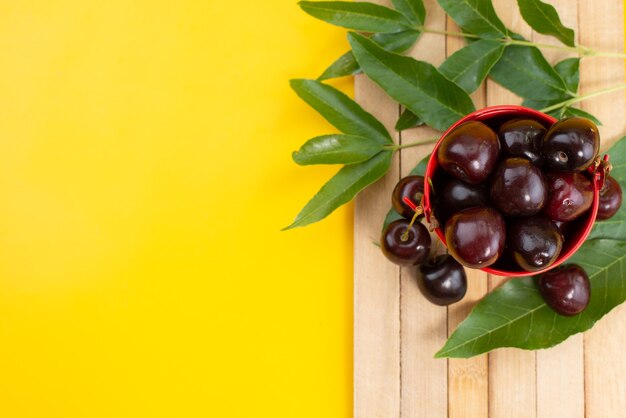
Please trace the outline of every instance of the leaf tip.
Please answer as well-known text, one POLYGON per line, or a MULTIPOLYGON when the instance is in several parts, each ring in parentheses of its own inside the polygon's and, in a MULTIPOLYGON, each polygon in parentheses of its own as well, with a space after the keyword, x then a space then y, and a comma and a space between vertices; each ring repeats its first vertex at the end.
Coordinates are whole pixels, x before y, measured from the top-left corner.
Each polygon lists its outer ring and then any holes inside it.
POLYGON ((298 157, 300 156, 299 151, 293 151, 292 154, 292 159, 295 163, 299 165, 303 165, 302 162, 302 160, 298 157))
POLYGON ((290 230, 296 227, 295 222, 287 226, 282 228, 281 230, 280 228, 280 232, 282 232, 290 230))
POLYGON ((433 357, 436 359, 445 358, 449 357, 447 356, 443 353, 443 349, 446 347, 442 347, 440 350, 435 353, 433 357))

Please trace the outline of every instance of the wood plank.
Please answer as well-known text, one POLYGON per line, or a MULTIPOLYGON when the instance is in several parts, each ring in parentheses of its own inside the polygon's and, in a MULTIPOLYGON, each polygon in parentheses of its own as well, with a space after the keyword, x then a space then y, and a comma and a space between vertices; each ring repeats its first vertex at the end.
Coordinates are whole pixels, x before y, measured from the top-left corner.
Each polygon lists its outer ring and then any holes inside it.
MULTIPOLYGON (((380 196, 390 196, 394 186, 399 179, 399 161, 396 156, 388 175, 359 194, 355 202, 354 273, 354 416, 358 418, 375 417, 399 417, 400 380, 399 311, 399 268, 386 259, 374 242, 378 242, 381 229, 381 223, 389 209, 389 199, 381 199, 380 196)), ((359 75, 355 81, 355 95, 359 103, 367 110, 372 113, 388 127, 393 126, 398 116, 398 106, 387 97, 385 93, 364 76, 359 75)))
MULTIPOLYGON (((626 384, 624 380, 626 373, 626 363, 623 359, 623 343, 626 339, 626 306, 622 305, 597 323, 594 328, 584 335, 585 398, 586 410, 586 417, 593 418, 622 417, 626 408, 626 384)), ((579 40, 581 44, 603 51, 620 52, 624 50, 623 5, 622 1, 600 0, 579 0, 579 40)), ((611 143, 626 132, 626 99, 623 91, 619 91, 582 102, 581 107, 598 117, 604 123, 600 128, 603 150, 607 149, 611 143)), ((624 61, 620 59, 592 57, 583 59, 581 70, 581 77, 584 81, 581 90, 583 94, 624 82, 624 61)))
MULTIPOLYGON (((581 335, 570 338, 562 344, 547 350, 536 351, 537 418, 551 418, 561 416, 575 418, 584 417, 584 378, 583 355, 583 340, 581 335), (566 386, 562 383, 566 381, 566 386)), ((577 3, 570 0, 551 0, 547 2, 556 8, 564 25, 573 29, 578 33, 578 8, 577 3)), ((545 48, 541 50, 552 65, 562 60, 577 55, 567 51, 545 48)), ((532 37, 534 42, 558 45, 562 45, 559 40, 553 37, 533 32, 532 37)))
MULTIPOLYGON (((448 359, 448 400, 449 418, 483 418, 488 416, 489 395, 488 384, 488 355, 483 355, 468 359, 448 359)), ((448 307, 448 336, 452 333, 459 323, 465 319, 473 307, 488 292, 488 275, 480 270, 472 269, 465 269, 468 281, 468 288, 467 293, 463 300, 448 307)), ((462 38, 449 36, 446 40, 447 44, 447 55, 449 56, 467 44, 462 38)), ((485 107, 486 98, 486 88, 483 84, 477 91, 472 94, 472 98, 477 108, 485 107)), ((447 17, 447 31, 454 32, 461 31, 450 17, 447 17)))
MULTIPOLYGON (((415 269, 399 269, 386 261, 372 242, 378 239, 381 224, 371 219, 382 219, 388 208, 388 197, 401 174, 406 175, 431 146, 404 149, 387 177, 357 197, 355 209, 355 322, 354 417, 360 417, 536 417, 619 417, 626 408, 626 388, 622 376, 626 375, 626 362, 619 361, 626 332, 626 307, 618 308, 583 336, 579 335, 552 349, 534 352, 505 348, 470 360, 434 360, 432 356, 459 322, 465 318, 470 308, 486 291, 484 272, 468 270, 469 288, 466 300, 445 310, 430 304, 422 297, 416 285, 415 269)), ((573 5, 569 0, 549 0, 558 10, 565 24, 578 30, 580 44, 606 51, 623 51, 623 5, 609 0, 580 0, 573 5)), ((610 141, 626 133, 626 101, 622 91, 583 102, 581 107, 599 117, 605 123, 600 129, 605 150, 610 141)), ((581 94, 624 82, 624 62, 618 58, 585 58, 581 68, 581 94)), ((364 76, 356 77, 356 99, 386 124, 391 132, 398 115, 398 106, 364 76)), ((459 39, 425 34, 409 55, 437 64, 461 45, 459 39)), ((497 12, 508 27, 537 42, 559 43, 551 38, 531 32, 509 0, 493 0, 497 12)), ((492 82, 488 82, 486 88, 473 95, 477 106, 519 103, 519 98, 492 82)), ((434 0, 427 0, 426 4, 428 19, 426 27, 455 30, 434 0)), ((427 128, 409 130, 397 140, 404 143, 437 136, 436 132, 427 128)), ((562 51, 543 49, 552 63, 570 55, 562 51)), ((495 276, 488 279, 490 289, 506 280, 495 276)), ((389 6, 390 1, 378 1, 389 6)))
MULTIPOLYGON (((382 179, 359 194, 355 201, 354 232, 354 378, 354 418, 400 417, 400 269, 385 258, 374 242, 378 242, 383 220, 389 208, 389 198, 380 198, 390 195, 399 178, 399 158, 396 154, 389 173, 382 179)), ((364 75, 357 75, 355 79, 355 100, 384 124, 391 134, 399 113, 398 105, 387 94, 364 75)), ((399 136, 394 134, 394 140, 399 142, 399 136)), ((388 6, 390 2, 378 1, 388 6)))
MULTIPOLYGON (((416 280, 417 268, 402 268, 401 276, 401 417, 406 417, 447 418, 447 359, 433 359, 434 353, 444 344, 447 337, 447 309, 434 305, 424 298, 417 286, 416 280)), ((434 34, 423 34, 408 55, 438 65, 446 58, 445 36, 434 34)), ((404 149, 401 153, 401 174, 406 175, 432 148, 432 144, 424 146, 404 149)), ((425 5, 427 10, 426 27, 444 30, 446 23, 445 13, 434 0, 426 0, 425 5)), ((424 127, 405 131, 401 135, 402 144, 440 136, 439 133, 430 128, 424 127)))
MULTIPOLYGON (((514 349, 499 349, 489 354, 489 418, 517 417, 532 418, 536 417, 536 364, 534 352, 514 349)), ((508 0, 494 0, 494 6, 497 12, 507 27, 527 38, 531 36, 531 30, 523 20, 515 4, 508 0)), ((521 102, 518 97, 491 81, 487 82, 487 105, 508 104, 517 104, 521 102)), ((506 279, 496 276, 490 276, 490 291, 506 279)))

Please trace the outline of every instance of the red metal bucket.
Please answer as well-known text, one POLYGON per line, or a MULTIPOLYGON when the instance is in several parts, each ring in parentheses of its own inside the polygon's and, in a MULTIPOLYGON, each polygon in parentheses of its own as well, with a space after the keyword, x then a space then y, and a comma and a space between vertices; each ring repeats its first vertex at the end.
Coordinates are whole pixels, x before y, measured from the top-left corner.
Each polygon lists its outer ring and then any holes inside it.
MULTIPOLYGON (((441 137, 434 147, 426 169, 423 201, 422 203, 426 220, 431 222, 433 208, 431 200, 431 183, 436 173, 440 170, 437 157, 437 151, 441 143, 448 133, 461 124, 468 121, 480 121, 493 128, 502 122, 517 118, 524 118, 536 120, 548 128, 558 120, 553 117, 535 110, 520 106, 507 105, 484 108, 469 114, 452 125, 441 137)), ((543 270, 532 272, 521 270, 506 270, 491 266, 480 269, 488 273, 502 276, 517 277, 537 275, 552 269, 560 265, 573 255, 584 242, 594 225, 599 205, 599 190, 604 179, 603 175, 594 169, 588 170, 592 181, 594 196, 593 202, 589 211, 576 221, 575 228, 569 232, 561 253, 555 262, 543 270)), ((446 245, 445 237, 442 229, 438 225, 435 231, 442 243, 446 245)))

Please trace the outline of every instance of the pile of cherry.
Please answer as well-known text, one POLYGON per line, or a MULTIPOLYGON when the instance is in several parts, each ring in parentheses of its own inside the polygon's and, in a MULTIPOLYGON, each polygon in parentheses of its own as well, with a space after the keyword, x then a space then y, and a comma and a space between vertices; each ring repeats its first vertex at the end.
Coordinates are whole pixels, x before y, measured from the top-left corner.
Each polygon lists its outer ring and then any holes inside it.
MULTIPOLYGON (((594 123, 588 119, 575 117, 561 120, 547 128, 537 121, 528 119, 513 119, 498 126, 497 133, 483 122, 471 121, 459 125, 444 138, 437 151, 438 169, 432 180, 433 217, 443 228, 449 254, 430 257, 431 237, 427 228, 416 220, 422 215, 419 210, 424 190, 424 177, 412 175, 401 180, 393 190, 392 201, 394 209, 405 218, 390 223, 383 231, 380 245, 387 259, 401 265, 420 265, 419 284, 423 294, 432 302, 439 305, 447 305, 461 300, 467 291, 467 281, 463 266, 471 268, 497 267, 509 271, 517 269, 530 272, 548 269, 556 260, 570 237, 569 232, 579 228, 579 222, 590 209, 594 198, 591 176, 587 169, 598 163, 599 133, 594 123)), ((588 276, 580 266, 570 264, 553 269, 540 276, 537 283, 543 299, 559 314, 574 315, 585 309, 589 301, 590 289, 588 276)), ((597 219, 608 219, 618 211, 622 201, 622 192, 618 182, 608 174, 601 190, 597 219)))

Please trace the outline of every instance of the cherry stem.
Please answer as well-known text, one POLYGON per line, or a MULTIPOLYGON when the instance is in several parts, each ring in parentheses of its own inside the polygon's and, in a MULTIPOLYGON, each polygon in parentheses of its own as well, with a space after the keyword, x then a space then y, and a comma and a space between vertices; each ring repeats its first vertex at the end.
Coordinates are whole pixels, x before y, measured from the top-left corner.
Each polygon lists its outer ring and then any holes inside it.
POLYGON ((413 225, 417 219, 423 212, 423 208, 414 204, 407 196, 403 197, 403 202, 406 204, 415 212, 406 230, 401 237, 402 242, 409 240, 409 232, 413 225))

